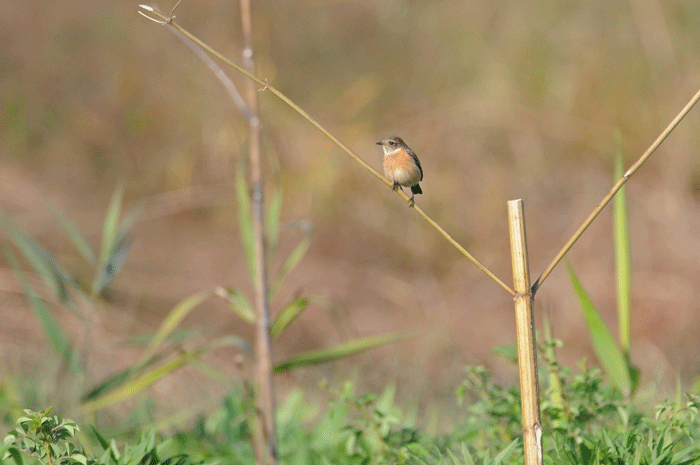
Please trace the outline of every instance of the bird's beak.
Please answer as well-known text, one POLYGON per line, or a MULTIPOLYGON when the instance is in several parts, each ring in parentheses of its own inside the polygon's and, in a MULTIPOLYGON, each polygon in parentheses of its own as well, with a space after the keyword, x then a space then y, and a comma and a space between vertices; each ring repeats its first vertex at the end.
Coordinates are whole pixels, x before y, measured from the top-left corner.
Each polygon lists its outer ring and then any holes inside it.
POLYGON ((378 142, 375 143, 378 145, 384 145, 382 141, 378 142))

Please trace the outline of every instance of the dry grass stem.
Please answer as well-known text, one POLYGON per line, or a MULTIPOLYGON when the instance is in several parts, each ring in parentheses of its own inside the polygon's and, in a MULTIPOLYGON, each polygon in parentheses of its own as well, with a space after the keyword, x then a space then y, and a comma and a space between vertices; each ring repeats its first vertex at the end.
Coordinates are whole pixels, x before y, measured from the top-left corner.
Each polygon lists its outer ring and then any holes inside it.
MULTIPOLYGON (((252 72, 234 63, 180 26, 169 18, 151 8, 140 5, 159 19, 155 21, 170 26, 183 35, 226 64, 261 86, 261 90, 269 91, 279 98, 308 121, 343 151, 364 168, 387 186, 392 187, 392 183, 344 144, 290 99, 264 79, 259 78, 252 72)), ((445 230, 434 220, 427 215, 421 208, 416 205, 415 210, 469 260, 507 292, 512 296, 516 295, 515 291, 497 277, 467 251, 445 230)), ((400 190, 396 192, 408 203, 411 199, 400 190)))
POLYGON ((669 124, 666 128, 651 145, 623 176, 619 179, 609 192, 564 246, 536 281, 532 287, 533 297, 541 285, 560 261, 610 201, 619 190, 627 181, 655 151, 693 107, 700 99, 700 89, 669 124))

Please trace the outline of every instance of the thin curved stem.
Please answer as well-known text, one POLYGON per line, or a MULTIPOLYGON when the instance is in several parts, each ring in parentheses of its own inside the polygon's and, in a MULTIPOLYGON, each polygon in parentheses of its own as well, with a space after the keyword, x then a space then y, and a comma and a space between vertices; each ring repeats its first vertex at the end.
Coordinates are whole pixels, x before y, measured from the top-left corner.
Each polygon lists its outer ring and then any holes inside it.
POLYGON ((623 175, 615 184, 607 194, 555 257, 552 261, 532 286, 532 291, 533 297, 543 282, 570 249, 610 201, 619 190, 627 181, 655 151, 693 107, 700 99, 700 89, 698 91, 643 154, 623 175))
MULTIPOLYGON (((342 150, 373 175, 387 186, 392 187, 393 183, 388 180, 381 174, 356 154, 295 103, 266 80, 261 79, 242 67, 231 61, 180 26, 170 18, 165 16, 148 6, 140 5, 141 8, 156 16, 157 20, 142 13, 146 17, 160 23, 171 27, 229 66, 261 86, 261 91, 269 91, 297 112, 342 150)), ((514 298, 517 293, 510 287, 497 277, 474 257, 434 220, 425 213, 417 204, 414 209, 427 221, 461 253, 514 298)), ((399 189, 397 193, 408 203, 411 199, 399 189)))

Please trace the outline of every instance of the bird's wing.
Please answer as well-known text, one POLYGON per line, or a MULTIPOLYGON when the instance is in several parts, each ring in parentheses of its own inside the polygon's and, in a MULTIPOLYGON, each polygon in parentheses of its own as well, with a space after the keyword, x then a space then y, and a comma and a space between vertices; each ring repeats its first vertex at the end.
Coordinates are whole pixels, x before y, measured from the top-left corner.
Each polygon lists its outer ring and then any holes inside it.
POLYGON ((416 154, 413 150, 409 149, 408 151, 407 149, 408 154, 412 157, 419 169, 420 173, 420 179, 422 182, 423 178, 423 171, 419 160, 416 154))

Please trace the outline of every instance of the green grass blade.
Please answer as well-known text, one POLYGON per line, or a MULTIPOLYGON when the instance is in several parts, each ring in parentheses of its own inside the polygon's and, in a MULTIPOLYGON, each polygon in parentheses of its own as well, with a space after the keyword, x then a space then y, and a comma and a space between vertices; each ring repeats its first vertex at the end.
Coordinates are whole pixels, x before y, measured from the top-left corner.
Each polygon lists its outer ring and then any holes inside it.
POLYGON ((122 370, 121 370, 95 386, 81 396, 81 400, 83 403, 101 397, 106 393, 112 391, 129 379, 134 371, 134 367, 130 366, 122 370))
POLYGON ((80 372, 79 364, 71 345, 68 337, 54 318, 31 284, 22 270, 16 257, 10 248, 5 246, 3 250, 7 261, 10 266, 14 271, 22 287, 23 291, 28 303, 41 323, 44 334, 46 338, 60 356, 66 360, 71 371, 76 374, 80 372))
POLYGON ((245 321, 251 324, 255 322, 257 317, 254 308, 246 296, 234 288, 228 287, 220 287, 215 289, 215 294, 227 301, 230 308, 240 317, 245 321))
POLYGON ((239 349, 247 356, 252 359, 254 355, 252 349, 249 344, 247 340, 241 337, 233 335, 229 335, 227 336, 223 336, 208 342, 207 345, 208 350, 214 350, 219 348, 228 347, 235 347, 239 349))
POLYGON ((76 287, 74 281, 69 274, 47 250, 32 238, 26 235, 6 216, 0 210, 0 225, 7 231, 9 238, 31 265, 49 287, 53 288, 56 294, 62 302, 68 301, 67 285, 76 287))
POLYGON ((127 212, 124 219, 119 226, 117 231, 113 238, 114 243, 108 247, 110 251, 105 262, 100 262, 102 266, 99 271, 98 277, 95 281, 96 284, 93 290, 94 294, 99 294, 105 290, 117 275, 125 263, 133 241, 129 234, 132 227, 136 219, 142 210, 143 205, 138 205, 127 212))
POLYGON ((280 223, 282 204, 282 193, 280 189, 275 189, 273 192, 268 206, 266 218, 266 224, 267 246, 270 257, 274 257, 279 240, 280 230, 280 223))
POLYGON ((592 341, 594 350, 600 363, 612 381, 623 393, 627 394, 631 392, 631 383, 630 374, 626 358, 617 344, 603 319, 578 279, 570 264, 566 261, 566 268, 571 282, 574 288, 583 311, 584 315, 592 341))
POLYGON ((275 276, 270 286, 269 294, 271 299, 275 296, 285 278, 301 261, 306 254, 310 246, 311 238, 311 228, 307 228, 305 236, 287 257, 275 276))
POLYGON ((110 448, 110 444, 104 436, 96 429, 94 425, 90 425, 91 433, 93 438, 99 443, 103 450, 107 450, 110 448))
POLYGON ((493 461, 494 465, 499 465, 503 463, 507 463, 508 460, 521 440, 520 438, 516 438, 504 449, 498 454, 494 457, 493 461))
POLYGON ((70 301, 70 297, 67 290, 68 287, 78 288, 73 278, 69 273, 58 261, 53 254, 48 251, 44 247, 32 240, 31 243, 33 243, 36 251, 50 269, 51 273, 45 280, 48 284, 53 286, 59 299, 65 303, 70 301))
POLYGON ((280 335, 285 328, 303 311, 309 306, 309 298, 297 298, 286 305, 279 314, 272 325, 270 331, 270 335, 273 339, 280 335))
POLYGON ((236 190, 238 205, 239 227, 239 231, 245 259, 251 285, 255 288, 256 277, 255 268, 254 242, 251 207, 251 200, 248 187, 245 176, 244 163, 240 161, 236 174, 236 190))
POLYGON ((196 307, 213 294, 209 291, 204 291, 193 295, 185 299, 176 305, 169 313, 163 321, 150 343, 146 351, 139 361, 135 366, 139 367, 148 362, 155 354, 159 349, 161 345, 172 332, 175 331, 184 318, 196 307))
POLYGON ((471 454, 468 449, 466 443, 462 442, 461 445, 461 450, 463 461, 465 465, 475 465, 475 462, 471 454))
MULTIPOLYGON (((615 196, 613 207, 613 220, 616 274, 618 312, 619 340, 623 351, 629 360, 630 346, 631 306, 631 251, 629 233, 628 208, 626 197, 626 189, 624 185, 615 196)), ((623 159, 620 136, 618 131, 616 134, 617 148, 615 155, 615 181, 623 175, 623 159)))
POLYGON ((68 286, 78 288, 73 278, 68 272, 56 259, 52 254, 37 242, 30 238, 26 238, 34 254, 49 268, 49 274, 43 274, 43 267, 41 267, 42 271, 42 277, 49 286, 53 287, 59 300, 64 303, 69 302, 70 298, 67 289, 68 286))
POLYGON ((206 351, 206 347, 200 347, 193 351, 184 353, 179 355, 175 359, 124 384, 118 389, 111 392, 106 395, 82 404, 82 408, 85 413, 90 413, 130 398, 136 395, 163 377, 176 371, 202 355, 206 351))
MULTIPOLYGON (((178 353, 177 357, 169 362, 161 366, 147 372, 125 383, 120 387, 107 394, 84 403, 82 407, 85 412, 92 412, 113 404, 130 398, 139 393, 160 379, 176 371, 186 365, 197 362, 203 354, 221 347, 237 347, 243 350, 247 355, 252 356, 252 351, 245 340, 236 336, 225 336, 208 342, 191 351, 183 353, 178 353)), ((158 355, 157 359, 163 358, 158 355)), ((132 369, 138 369, 137 366, 132 369)))
MULTIPOLYGON (((93 387, 81 397, 81 401, 84 403, 106 396, 108 393, 116 390, 131 378, 140 372, 162 361, 169 353, 163 352, 154 356, 140 365, 136 364, 119 371, 97 385, 93 387)), ((237 336, 225 336, 206 343, 207 350, 213 350, 222 347, 237 347, 251 359, 253 358, 252 350, 247 341, 237 336)), ((224 376, 220 376, 219 380, 225 380, 224 376)), ((192 363, 198 363, 194 359, 192 363)))
POLYGON ((125 263, 132 243, 129 232, 144 205, 139 205, 129 210, 120 225, 119 220, 123 194, 123 189, 120 185, 115 191, 107 211, 104 223, 102 246, 100 251, 99 270, 93 282, 93 294, 98 295, 105 290, 121 269, 125 263))
POLYGON ((278 373, 302 366, 320 364, 338 360, 342 358, 357 354, 373 348, 395 342, 399 340, 404 339, 412 335, 414 333, 392 333, 383 335, 354 340, 347 343, 330 348, 307 352, 278 363, 274 367, 274 372, 278 373))
POLYGON ((124 218, 121 222, 118 229, 117 236, 117 241, 121 241, 125 237, 131 232, 131 228, 142 211, 144 207, 144 203, 138 203, 125 214, 124 218))
POLYGON ((83 259, 91 265, 95 266, 97 259, 94 250, 87 240, 87 239, 73 222, 51 205, 47 205, 49 210, 62 228, 68 238, 73 244, 83 259))
POLYGON ((107 210, 103 224, 102 241, 99 258, 99 263, 107 263, 110 255, 115 247, 118 233, 118 228, 123 195, 123 186, 119 185, 114 192, 107 210))
MULTIPOLYGON (((562 410, 564 409, 564 404, 561 381, 557 372, 556 368, 551 365, 547 367, 548 371, 549 391, 549 400, 553 405, 562 410)), ((547 342, 551 342, 553 338, 551 327, 548 316, 545 313, 543 320, 544 337, 547 342)), ((556 361, 556 355, 555 348, 551 345, 548 344, 546 348, 546 357, 552 361, 556 361)))
POLYGON ((120 239, 109 256, 107 261, 100 269, 98 275, 98 279, 95 280, 95 286, 93 290, 94 295, 98 295, 105 290, 117 275, 125 263, 133 241, 130 237, 125 237, 120 239))

